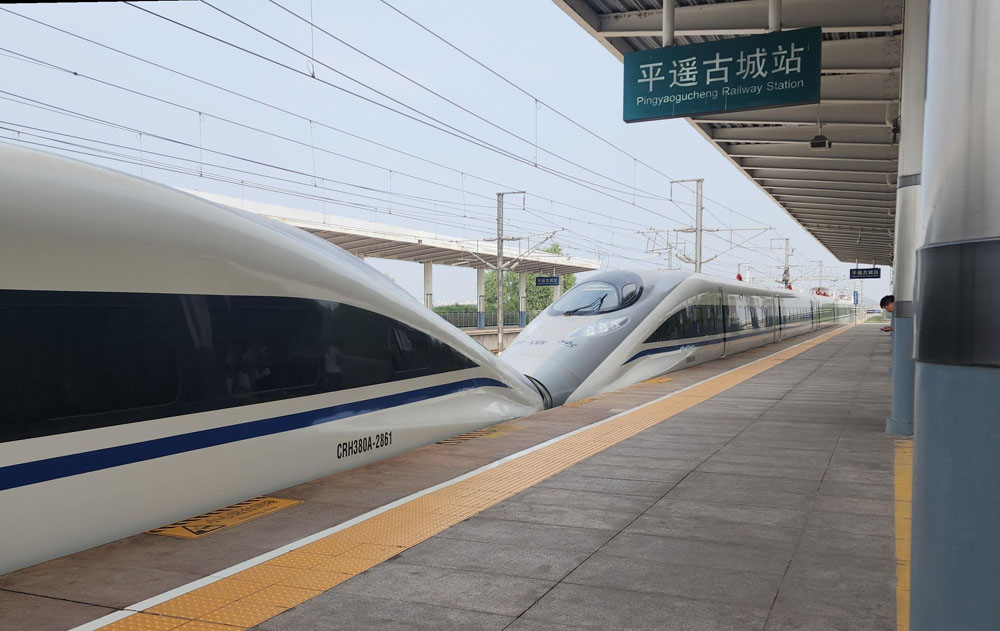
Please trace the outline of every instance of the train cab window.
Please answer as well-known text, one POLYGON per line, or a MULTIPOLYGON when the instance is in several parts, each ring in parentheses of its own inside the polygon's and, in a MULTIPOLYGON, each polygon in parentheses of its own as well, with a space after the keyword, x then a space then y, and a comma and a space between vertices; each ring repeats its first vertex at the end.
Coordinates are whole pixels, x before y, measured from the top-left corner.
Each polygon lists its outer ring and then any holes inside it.
POLYGON ((601 313, 616 309, 620 304, 618 289, 612 284, 601 281, 589 281, 580 284, 572 288, 568 293, 553 304, 552 309, 565 315, 578 315, 601 313))
POLYGON ((637 283, 627 283, 621 288, 622 302, 623 304, 627 304, 633 301, 639 290, 637 283))
POLYGON ((606 272, 590 280, 578 284, 550 307, 550 313, 557 315, 593 315, 606 313, 629 307, 641 298, 643 291, 642 277, 633 272, 606 272))

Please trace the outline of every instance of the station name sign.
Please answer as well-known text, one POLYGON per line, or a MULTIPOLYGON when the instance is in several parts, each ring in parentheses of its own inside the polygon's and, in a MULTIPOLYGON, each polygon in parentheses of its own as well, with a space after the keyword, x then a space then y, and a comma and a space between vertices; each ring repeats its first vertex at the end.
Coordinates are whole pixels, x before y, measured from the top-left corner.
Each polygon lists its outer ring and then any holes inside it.
POLYGON ((876 267, 877 268, 857 268, 851 269, 849 278, 852 280, 859 279, 877 279, 881 277, 881 269, 876 267))
POLYGON ((624 64, 624 122, 632 122, 752 109, 758 109, 820 102, 821 27, 813 27, 709 42, 627 53, 624 64))
POLYGON ((560 280, 559 276, 535 276, 535 287, 546 286, 558 286, 560 280))

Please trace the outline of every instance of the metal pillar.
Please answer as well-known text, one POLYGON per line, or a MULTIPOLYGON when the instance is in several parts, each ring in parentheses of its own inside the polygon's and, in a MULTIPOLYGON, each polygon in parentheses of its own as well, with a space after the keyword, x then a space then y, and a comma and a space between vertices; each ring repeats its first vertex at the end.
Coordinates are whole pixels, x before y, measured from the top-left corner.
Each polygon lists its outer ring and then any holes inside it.
POLYGON ((769 0, 768 13, 768 32, 775 32, 781 30, 782 12, 782 0, 769 0))
POLYGON ((894 294, 895 300, 892 323, 892 366, 893 386, 891 414, 886 420, 886 431, 891 434, 908 436, 913 434, 914 403, 913 316, 914 310, 915 254, 920 235, 921 165, 923 144, 924 102, 926 75, 928 0, 911 0, 906 6, 904 29, 904 53, 902 71, 902 95, 900 124, 899 175, 897 186, 897 198, 893 265, 894 269, 894 294))
POLYGON ((504 234, 503 217, 503 197, 507 194, 524 194, 526 191, 513 191, 497 193, 497 257, 496 261, 497 281, 497 330, 498 342, 497 353, 502 352, 504 348, 503 337, 503 274, 504 270, 503 253, 503 244, 505 240, 504 234))
POLYGON ((432 263, 424 263, 424 302, 426 307, 433 310, 433 267, 432 263))
MULTIPOLYGON (((553 302, 557 301, 561 297, 562 291, 562 286, 563 280, 561 276, 559 278, 559 283, 553 287, 553 302)), ((552 275, 554 276, 556 275, 555 270, 553 270, 552 275)))
POLYGON ((916 405, 912 534, 911 630, 915 631, 961 630, 980 631, 996 629, 1000 614, 997 590, 1000 545, 996 524, 1000 523, 1000 370, 1000 331, 996 323, 1000 295, 997 291, 997 271, 1000 267, 1000 177, 1000 119, 995 114, 997 96, 1000 92, 1000 62, 995 35, 1000 29, 1000 6, 993 0, 953 0, 930 5, 921 207, 926 226, 923 244, 917 252, 914 352, 916 405))
POLYGON ((504 349, 503 338, 503 245, 504 240, 503 233, 503 193, 497 193, 497 258, 496 262, 497 292, 497 338, 498 340, 497 351, 498 355, 504 349))
POLYGON ((526 272, 519 272, 519 327, 526 327, 526 272))
POLYGON ((482 330, 485 326, 485 310, 486 306, 485 299, 485 268, 476 268, 477 276, 477 328, 482 330))
POLYGON ((662 21, 662 31, 661 42, 663 47, 673 46, 674 42, 675 24, 675 0, 663 0, 662 21))
POLYGON ((702 252, 703 222, 702 218, 703 212, 703 197, 702 193, 703 185, 703 179, 696 179, 696 219, 695 234, 696 238, 695 247, 695 273, 701 273, 702 269, 702 252))

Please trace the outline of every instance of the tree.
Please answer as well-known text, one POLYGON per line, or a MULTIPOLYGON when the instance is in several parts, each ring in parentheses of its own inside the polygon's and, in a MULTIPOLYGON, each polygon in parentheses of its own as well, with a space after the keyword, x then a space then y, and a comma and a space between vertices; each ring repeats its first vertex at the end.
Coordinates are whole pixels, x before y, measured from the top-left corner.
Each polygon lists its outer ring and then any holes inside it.
MULTIPOLYGON (((526 310, 531 311, 541 311, 553 302, 554 287, 536 287, 534 279, 541 274, 528 274, 526 281, 526 310)), ((516 270, 512 272, 505 270, 503 294, 504 298, 504 312, 519 312, 519 274, 516 270)), ((485 274, 485 294, 487 311, 495 311, 497 307, 497 275, 494 269, 485 274)), ((564 292, 571 288, 576 282, 575 274, 563 275, 562 282, 564 292)), ((563 250, 558 243, 554 243, 540 251, 556 254, 562 254, 563 250)))

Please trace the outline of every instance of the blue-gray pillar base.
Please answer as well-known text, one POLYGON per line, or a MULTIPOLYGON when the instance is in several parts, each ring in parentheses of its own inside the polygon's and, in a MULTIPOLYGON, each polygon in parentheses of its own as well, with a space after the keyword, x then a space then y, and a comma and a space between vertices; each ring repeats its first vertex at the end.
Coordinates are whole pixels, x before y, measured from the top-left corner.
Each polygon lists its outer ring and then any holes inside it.
POLYGON ((911 631, 995 631, 1000 620, 1000 600, 997 596, 1000 561, 1000 420, 1000 369, 918 362, 916 370, 917 400, 917 429, 914 446, 912 529, 911 631))
POLYGON ((892 323, 894 327, 892 345, 893 386, 891 415, 886 419, 886 432, 893 435, 908 436, 913 435, 915 366, 915 362, 912 356, 913 340, 913 317, 894 317, 892 323))

